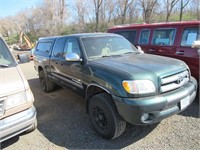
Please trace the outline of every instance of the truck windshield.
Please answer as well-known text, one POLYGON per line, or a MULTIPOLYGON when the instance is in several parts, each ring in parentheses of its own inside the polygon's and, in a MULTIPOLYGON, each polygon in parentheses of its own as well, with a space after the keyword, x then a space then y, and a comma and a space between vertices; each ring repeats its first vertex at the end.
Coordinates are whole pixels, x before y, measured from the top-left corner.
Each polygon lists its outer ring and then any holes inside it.
POLYGON ((88 58, 91 59, 106 57, 115 56, 119 56, 131 53, 135 54, 140 53, 129 41, 122 37, 118 36, 97 36, 95 37, 87 37, 82 39, 83 44, 88 58))
POLYGON ((14 60, 9 51, 9 50, 3 40, 0 38, 0 68, 9 67, 17 64, 15 62, 14 60))

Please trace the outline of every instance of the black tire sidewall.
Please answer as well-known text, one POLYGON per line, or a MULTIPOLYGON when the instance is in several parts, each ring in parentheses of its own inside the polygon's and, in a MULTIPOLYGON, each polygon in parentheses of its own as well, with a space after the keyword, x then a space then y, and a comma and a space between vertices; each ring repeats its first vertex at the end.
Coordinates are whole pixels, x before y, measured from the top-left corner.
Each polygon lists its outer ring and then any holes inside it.
POLYGON ((108 100, 104 97, 100 95, 96 95, 94 96, 93 96, 89 103, 89 113, 90 119, 96 131, 103 137, 108 139, 112 139, 114 137, 116 128, 116 123, 115 119, 116 117, 113 109, 114 109, 108 101, 105 100, 108 100), (99 127, 94 118, 93 113, 93 109, 97 106, 102 109, 106 117, 107 121, 107 129, 103 130, 99 127))
POLYGON ((46 92, 47 90, 47 86, 46 79, 47 81, 45 74, 43 70, 42 69, 39 73, 39 79, 40 77, 39 81, 40 79, 40 84, 42 88, 42 90, 46 92), (41 77, 43 78, 44 82, 44 84, 42 84, 41 77))

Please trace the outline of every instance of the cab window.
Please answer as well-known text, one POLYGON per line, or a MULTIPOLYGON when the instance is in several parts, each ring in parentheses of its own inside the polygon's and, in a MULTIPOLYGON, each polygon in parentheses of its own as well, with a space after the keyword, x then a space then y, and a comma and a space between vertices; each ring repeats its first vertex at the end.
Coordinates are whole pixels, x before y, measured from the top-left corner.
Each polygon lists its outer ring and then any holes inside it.
POLYGON ((152 42, 153 45, 170 46, 172 46, 174 42, 175 34, 175 29, 156 29, 154 32, 152 42))
POLYGON ((136 31, 117 31, 113 33, 115 33, 121 35, 131 42, 133 45, 136 37, 136 31))
POLYGON ((44 52, 45 53, 49 53, 52 43, 53 42, 39 42, 37 46, 36 52, 37 51, 44 52))
POLYGON ((144 45, 148 44, 150 32, 150 30, 146 29, 145 29, 141 31, 140 34, 139 40, 138 43, 142 45, 144 45))
POLYGON ((199 28, 186 28, 183 33, 181 42, 181 46, 191 47, 191 46, 193 42, 200 39, 199 28))
POLYGON ((67 40, 65 44, 64 51, 64 55, 68 53, 75 53, 79 55, 80 57, 81 54, 79 46, 77 39, 73 38, 71 38, 67 40))
POLYGON ((66 39, 64 38, 59 38, 56 42, 54 47, 53 54, 55 57, 63 57, 64 43, 65 45, 66 39))

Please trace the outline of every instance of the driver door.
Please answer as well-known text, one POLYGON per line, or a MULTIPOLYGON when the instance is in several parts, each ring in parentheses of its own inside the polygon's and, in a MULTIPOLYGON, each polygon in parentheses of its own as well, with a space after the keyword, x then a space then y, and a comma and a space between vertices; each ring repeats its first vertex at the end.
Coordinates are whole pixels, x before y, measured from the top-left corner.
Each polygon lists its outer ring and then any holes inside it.
POLYGON ((78 40, 75 38, 67 38, 69 37, 65 38, 64 42, 61 55, 60 55, 56 58, 52 59, 53 62, 54 60, 54 64, 53 66, 57 69, 54 69, 54 75, 66 85, 73 89, 77 89, 79 90, 83 89, 83 71, 84 69, 81 61, 76 62, 66 61, 65 59, 65 55, 68 53, 75 53, 79 55, 81 59, 81 57, 82 57, 78 40))

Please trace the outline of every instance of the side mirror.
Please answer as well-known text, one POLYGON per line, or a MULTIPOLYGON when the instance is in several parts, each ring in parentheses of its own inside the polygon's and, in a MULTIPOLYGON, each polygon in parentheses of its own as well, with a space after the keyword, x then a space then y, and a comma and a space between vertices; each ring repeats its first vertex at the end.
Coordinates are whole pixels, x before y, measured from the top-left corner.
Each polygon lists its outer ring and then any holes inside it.
POLYGON ((29 56, 26 54, 19 54, 21 55, 17 55, 19 62, 20 63, 25 63, 30 62, 29 56))
POLYGON ((199 48, 200 50, 200 40, 196 41, 193 42, 191 47, 194 48, 199 48))
POLYGON ((67 53, 65 56, 65 60, 71 62, 73 62, 82 61, 82 60, 78 54, 74 53, 67 53))
POLYGON ((137 49, 141 52, 139 53, 144 54, 144 52, 140 46, 137 46, 137 49))

